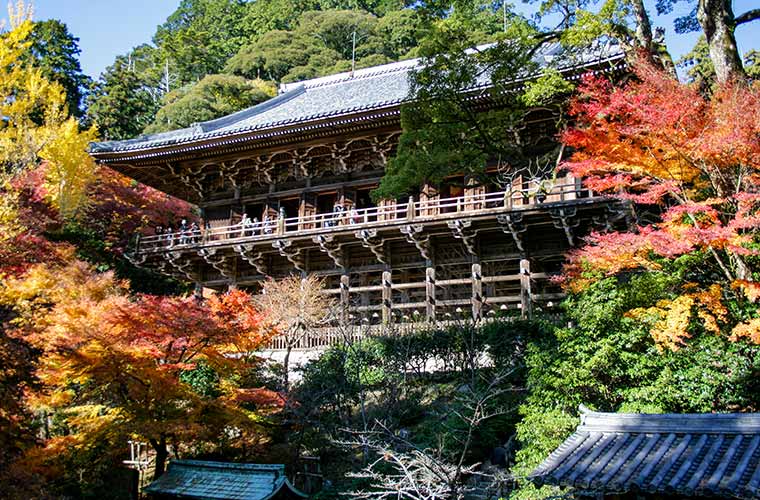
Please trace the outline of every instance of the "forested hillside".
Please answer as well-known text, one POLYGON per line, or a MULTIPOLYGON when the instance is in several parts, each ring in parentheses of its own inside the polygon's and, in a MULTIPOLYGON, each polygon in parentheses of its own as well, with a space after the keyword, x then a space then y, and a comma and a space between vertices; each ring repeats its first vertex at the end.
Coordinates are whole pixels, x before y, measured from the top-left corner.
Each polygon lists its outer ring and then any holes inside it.
MULTIPOLYGON (((98 123, 105 139, 124 139, 141 133, 163 131, 187 126, 194 122, 215 118, 257 103, 275 94, 277 84, 306 79, 381 64, 415 56, 417 48, 434 17, 422 10, 405 8, 403 0, 368 2, 306 0, 302 1, 264 0, 252 2, 241 0, 183 0, 176 11, 158 28, 152 40, 117 58, 96 83, 88 101, 88 119, 98 123)), ((483 39, 500 28, 498 13, 491 13, 490 23, 484 25, 483 39)))

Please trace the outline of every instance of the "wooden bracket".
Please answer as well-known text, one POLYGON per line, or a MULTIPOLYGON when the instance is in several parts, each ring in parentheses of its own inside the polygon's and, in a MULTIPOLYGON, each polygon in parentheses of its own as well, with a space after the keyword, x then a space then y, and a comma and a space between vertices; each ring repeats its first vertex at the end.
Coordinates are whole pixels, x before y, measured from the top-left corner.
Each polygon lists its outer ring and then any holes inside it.
POLYGON ((527 226, 523 221, 523 214, 515 213, 503 214, 497 216, 497 220, 502 227, 503 232, 511 235, 518 250, 521 252, 525 251, 523 239, 523 233, 527 231, 527 226))
POLYGON ((201 248, 197 253, 209 264, 221 273, 225 278, 234 279, 234 273, 231 272, 227 265, 227 256, 223 254, 217 254, 217 249, 209 249, 201 248))
POLYGON ((313 241, 319 245, 320 250, 327 254, 334 262, 337 267, 341 268, 345 267, 342 249, 342 245, 334 241, 334 235, 318 235, 313 237, 313 241))
POLYGON ((452 229, 454 238, 461 239, 468 252, 473 256, 477 256, 476 238, 478 231, 471 229, 472 224, 472 220, 460 220, 448 221, 448 228, 452 229))
POLYGON ((188 268, 192 265, 193 261, 189 257, 182 258, 182 252, 176 251, 164 253, 164 255, 167 260, 180 274, 190 280, 195 281, 195 278, 189 270, 188 268))
POLYGON ((127 252, 124 255, 127 260, 131 263, 137 267, 143 267, 142 264, 144 264, 146 260, 147 256, 146 254, 137 255, 132 253, 127 252))
POLYGON ((259 251, 254 252, 254 245, 236 245, 232 247, 238 255, 256 269, 258 273, 264 276, 268 276, 265 259, 263 257, 263 252, 259 251))
POLYGON ((305 265, 301 253, 301 249, 294 246, 291 240, 277 240, 272 243, 273 248, 277 249, 281 256, 285 257, 298 271, 305 272, 305 265))
POLYGON ((378 237, 376 229, 364 229, 354 233, 357 239, 361 240, 362 246, 369 249, 374 254, 378 261, 384 264, 388 264, 389 261, 385 252, 384 243, 384 238, 378 237))
POLYGON ((422 256, 426 260, 431 260, 430 241, 430 235, 423 235, 423 225, 409 225, 401 226, 400 231, 405 235, 408 242, 414 244, 422 256))
POLYGON ((580 221, 576 219, 574 219, 577 214, 577 208, 557 208, 549 210, 555 227, 563 230, 570 246, 574 246, 574 238, 572 230, 579 225, 580 221))

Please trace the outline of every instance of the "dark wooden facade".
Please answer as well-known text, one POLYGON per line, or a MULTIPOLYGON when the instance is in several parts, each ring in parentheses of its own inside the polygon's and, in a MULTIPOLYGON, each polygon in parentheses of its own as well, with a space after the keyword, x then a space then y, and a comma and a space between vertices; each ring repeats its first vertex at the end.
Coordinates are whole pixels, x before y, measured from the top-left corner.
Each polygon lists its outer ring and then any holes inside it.
MULTIPOLYGON (((555 306, 562 293, 550 278, 559 271, 565 252, 594 227, 619 223, 625 216, 625 206, 584 190, 579 180, 567 176, 552 180, 510 177, 494 167, 493 183, 482 186, 462 177, 438 186, 421 186, 414 198, 373 203, 369 194, 378 185, 388 159, 394 154, 400 133, 399 112, 411 62, 385 66, 299 84, 266 104, 227 118, 201 124, 192 129, 119 143, 96 145, 92 154, 101 162, 161 190, 199 205, 204 227, 199 231, 169 236, 143 235, 131 256, 136 263, 219 290, 229 287, 254 287, 266 277, 280 278, 292 273, 314 273, 325 277, 327 292, 343 304, 344 322, 383 323, 472 318, 479 319, 509 309, 523 312, 555 306), (348 107, 357 94, 396 85, 397 100, 368 96, 366 106, 348 107), (330 112, 273 121, 272 115, 296 114, 329 99, 330 112), (244 225, 244 214, 253 221, 244 225)), ((616 72, 622 66, 621 54, 617 53, 572 70, 573 74, 590 69, 616 72)), ((530 129, 552 142, 554 117, 536 110, 530 129)))

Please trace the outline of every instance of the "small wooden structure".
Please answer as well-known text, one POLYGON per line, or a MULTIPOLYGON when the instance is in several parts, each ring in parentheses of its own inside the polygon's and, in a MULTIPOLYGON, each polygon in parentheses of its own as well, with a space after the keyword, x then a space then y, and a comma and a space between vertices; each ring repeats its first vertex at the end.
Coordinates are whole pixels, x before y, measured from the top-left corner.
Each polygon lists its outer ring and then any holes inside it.
POLYGON ((175 460, 170 462, 167 471, 143 490, 149 498, 155 500, 193 499, 216 500, 302 500, 308 497, 293 486, 285 475, 285 465, 247 464, 191 460, 175 460))
POLYGON ((677 498, 710 497, 749 499, 760 499, 760 414, 632 414, 600 413, 584 410, 581 417, 581 423, 573 434, 548 457, 530 476, 532 482, 572 488, 576 497, 643 499, 648 498, 677 498))
MULTIPOLYGON (((401 131, 400 108, 410 97, 410 74, 422 63, 411 60, 285 85, 279 96, 251 108, 181 130, 122 141, 93 144, 90 151, 97 161, 158 189, 199 205, 204 223, 198 230, 142 236, 129 255, 132 262, 218 290, 230 287, 256 287, 261 280, 296 273, 323 275, 329 294, 342 304, 342 324, 373 325, 482 318, 509 309, 528 315, 534 307, 551 308, 563 295, 550 278, 559 271, 565 252, 593 228, 608 228, 625 219, 627 206, 583 189, 580 180, 567 175, 552 179, 513 175, 496 158, 488 162, 492 180, 483 184, 461 174, 438 185, 423 185, 409 199, 373 201, 370 194, 383 176, 387 160, 395 153, 401 131)), ((626 72, 623 52, 616 45, 603 45, 561 65, 561 71, 571 80, 588 71, 611 73, 626 72)), ((556 116, 544 108, 530 111, 526 128, 544 152, 556 146, 556 116)), ((486 82, 473 91, 472 101, 480 110, 496 105, 486 82)), ((540 66, 568 56, 552 45, 535 55, 540 66)))

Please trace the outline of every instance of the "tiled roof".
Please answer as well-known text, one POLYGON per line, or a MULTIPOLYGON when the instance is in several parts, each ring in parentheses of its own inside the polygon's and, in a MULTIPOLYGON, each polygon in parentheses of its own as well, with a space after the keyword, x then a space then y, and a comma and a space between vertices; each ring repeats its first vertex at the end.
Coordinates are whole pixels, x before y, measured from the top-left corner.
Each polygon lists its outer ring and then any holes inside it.
POLYGON ((294 496, 307 497, 294 488, 286 478, 284 465, 243 464, 192 460, 173 460, 169 465, 166 472, 143 490, 147 493, 174 496, 181 498, 248 500, 263 500, 268 499, 284 487, 294 492, 294 496))
POLYGON ((577 430, 537 468, 529 476, 534 483, 570 487, 590 493, 615 493, 638 492, 692 496, 711 496, 750 499, 760 498, 760 414, 666 414, 662 415, 598 413, 585 410, 577 430))
MULTIPOLYGON (((93 154, 137 151, 196 142, 238 134, 287 127, 325 119, 397 106, 410 98, 410 73, 421 64, 418 58, 359 70, 352 73, 343 73, 282 86, 280 95, 260 104, 221 118, 196 124, 190 127, 168 132, 142 136, 130 140, 93 143, 90 148, 93 154)), ((621 58, 623 54, 619 46, 615 44, 605 43, 577 54, 567 54, 557 45, 548 45, 534 55, 539 67, 555 66, 561 69, 573 69, 621 58)), ((489 82, 485 75, 479 85, 486 86, 489 82)))

